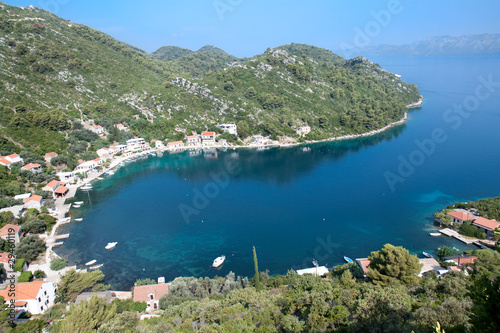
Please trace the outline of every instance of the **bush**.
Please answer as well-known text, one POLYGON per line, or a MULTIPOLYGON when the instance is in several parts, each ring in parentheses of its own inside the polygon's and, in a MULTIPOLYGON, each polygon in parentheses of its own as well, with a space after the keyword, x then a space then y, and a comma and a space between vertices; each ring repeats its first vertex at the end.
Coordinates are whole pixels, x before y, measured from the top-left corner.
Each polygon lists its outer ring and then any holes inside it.
POLYGON ((25 271, 27 272, 22 272, 18 279, 18 282, 30 282, 32 278, 32 274, 31 271, 25 271))
POLYGON ((471 221, 464 221, 464 222, 460 228, 459 231, 460 234, 470 237, 474 237, 480 239, 485 239, 486 235, 477 227, 473 225, 471 221))
POLYGON ((14 271, 22 272, 23 271, 23 267, 25 262, 25 259, 23 258, 19 258, 21 259, 17 259, 13 267, 14 271))
POLYGON ((43 271, 39 269, 35 271, 33 275, 34 275, 35 278, 44 278, 46 275, 47 274, 43 271))
POLYGON ((50 262, 50 269, 56 271, 58 271, 66 267, 67 260, 66 259, 62 259, 56 258, 50 262))
POLYGON ((16 249, 16 255, 19 257, 25 258, 27 262, 33 261, 37 258, 39 254, 45 250, 45 245, 44 241, 39 238, 39 237, 35 235, 32 235, 22 238, 16 249))

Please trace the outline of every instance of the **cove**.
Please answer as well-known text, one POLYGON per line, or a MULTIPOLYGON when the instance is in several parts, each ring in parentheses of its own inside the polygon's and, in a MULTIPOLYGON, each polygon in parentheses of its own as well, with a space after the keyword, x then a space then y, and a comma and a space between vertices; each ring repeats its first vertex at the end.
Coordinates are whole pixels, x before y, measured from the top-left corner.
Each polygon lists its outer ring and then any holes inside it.
POLYGON ((433 230, 433 213, 457 201, 465 201, 500 195, 500 85, 500 56, 458 56, 453 57, 382 57, 372 59, 383 67, 402 76, 405 81, 417 84, 425 100, 421 107, 410 112, 406 123, 370 137, 267 150, 243 149, 224 151, 185 152, 138 160, 118 169, 116 173, 95 184, 92 192, 78 192, 74 200, 86 202, 72 216, 83 216, 83 221, 65 225, 59 232, 72 234, 56 252, 79 266, 92 259, 104 264, 102 270, 113 289, 129 290, 136 279, 164 276, 168 282, 178 276, 221 276, 233 271, 236 275, 253 276, 252 246, 256 246, 260 270, 269 270, 271 274, 284 274, 287 270, 311 267, 312 258, 329 267, 343 262, 343 256, 361 258, 389 243, 406 247, 411 253, 434 252, 439 245, 454 246, 462 250, 467 248, 463 243, 444 237, 430 237, 427 233, 433 230), (488 97, 480 100, 475 110, 467 111, 465 104, 481 84, 481 78, 493 81, 488 97), (220 270, 211 269, 213 259, 223 254, 228 258, 220 270), (118 246, 111 251, 104 250, 104 245, 117 240, 118 246), (453 112, 455 105, 462 105, 468 116, 453 112), (387 178, 388 173, 402 178, 392 184, 387 178), (403 173, 399 171, 403 160, 411 167, 403 173), (418 144, 430 140, 435 144, 432 149, 418 144), (437 141, 433 135, 437 129, 441 133, 437 141), (444 115, 459 117, 450 122, 444 115))

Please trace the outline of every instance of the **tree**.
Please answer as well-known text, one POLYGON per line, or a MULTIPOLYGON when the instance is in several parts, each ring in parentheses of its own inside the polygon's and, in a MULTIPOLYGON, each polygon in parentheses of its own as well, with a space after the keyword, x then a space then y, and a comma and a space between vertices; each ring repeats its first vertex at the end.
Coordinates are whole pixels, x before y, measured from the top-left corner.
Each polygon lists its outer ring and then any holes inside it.
POLYGON ((101 282, 104 278, 104 274, 99 270, 85 273, 77 272, 74 270, 70 270, 63 276, 58 284, 57 294, 56 297, 58 301, 63 302, 74 301, 79 294, 85 291, 103 291, 108 289, 110 285, 105 285, 101 282))
POLYGON ((106 304, 106 299, 93 294, 89 301, 83 301, 77 306, 71 309, 69 313, 60 324, 60 332, 65 333, 77 333, 90 332, 99 329, 100 326, 116 317, 116 305, 112 304, 108 306, 106 304))
POLYGON ((24 232, 35 234, 40 234, 44 232, 45 232, 46 228, 45 222, 39 219, 35 219, 30 221, 23 223, 21 227, 24 232))
POLYGON ((500 332, 500 277, 497 276, 493 281, 484 275, 475 279, 474 283, 470 286, 470 296, 473 302, 472 311, 474 315, 469 319, 474 328, 474 331, 481 332, 500 332))
POLYGON ((34 235, 29 235, 29 236, 22 238, 20 242, 15 251, 16 255, 20 258, 25 258, 29 262, 33 261, 37 258, 39 254, 45 251, 45 243, 38 236, 34 235))
POLYGON ((442 259, 442 258, 451 256, 454 254, 452 249, 450 247, 446 246, 442 246, 438 248, 437 253, 438 257, 442 259))
POLYGON ((407 249, 400 246, 397 247, 390 244, 387 244, 379 251, 372 252, 368 258, 371 261, 369 266, 367 275, 377 284, 386 285, 393 281, 399 281, 407 284, 416 283, 418 280, 417 274, 419 273, 422 266, 419 262, 418 258, 414 255, 410 255, 407 249))
POLYGON ((258 266, 258 261, 255 247, 253 247, 253 256, 255 273, 254 277, 252 279, 252 283, 257 290, 261 290, 263 288, 262 283, 260 280, 260 276, 258 266))
POLYGON ((149 285, 153 284, 157 284, 155 280, 154 279, 146 278, 144 279, 139 279, 135 281, 134 285, 137 286, 149 285))

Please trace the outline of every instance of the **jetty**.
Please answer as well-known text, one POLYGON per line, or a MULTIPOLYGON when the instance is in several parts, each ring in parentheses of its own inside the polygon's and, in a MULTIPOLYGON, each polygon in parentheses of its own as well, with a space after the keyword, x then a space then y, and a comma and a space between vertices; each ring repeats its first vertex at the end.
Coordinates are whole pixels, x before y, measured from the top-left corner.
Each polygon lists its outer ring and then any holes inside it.
POLYGON ((439 232, 447 236, 452 237, 459 240, 468 245, 473 244, 478 241, 477 239, 473 239, 467 238, 461 235, 456 231, 449 228, 447 228, 439 230, 439 232))

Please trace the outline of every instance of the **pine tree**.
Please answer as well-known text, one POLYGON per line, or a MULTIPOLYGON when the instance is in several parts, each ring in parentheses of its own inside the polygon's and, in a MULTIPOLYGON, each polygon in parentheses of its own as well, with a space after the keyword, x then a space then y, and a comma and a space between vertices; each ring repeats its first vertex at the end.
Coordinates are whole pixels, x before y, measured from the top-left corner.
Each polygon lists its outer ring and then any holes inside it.
POLYGON ((260 275, 258 267, 258 261, 255 247, 253 247, 253 254, 254 262, 255 274, 253 278, 252 279, 252 285, 258 290, 262 290, 263 287, 261 282, 260 279, 260 275))

